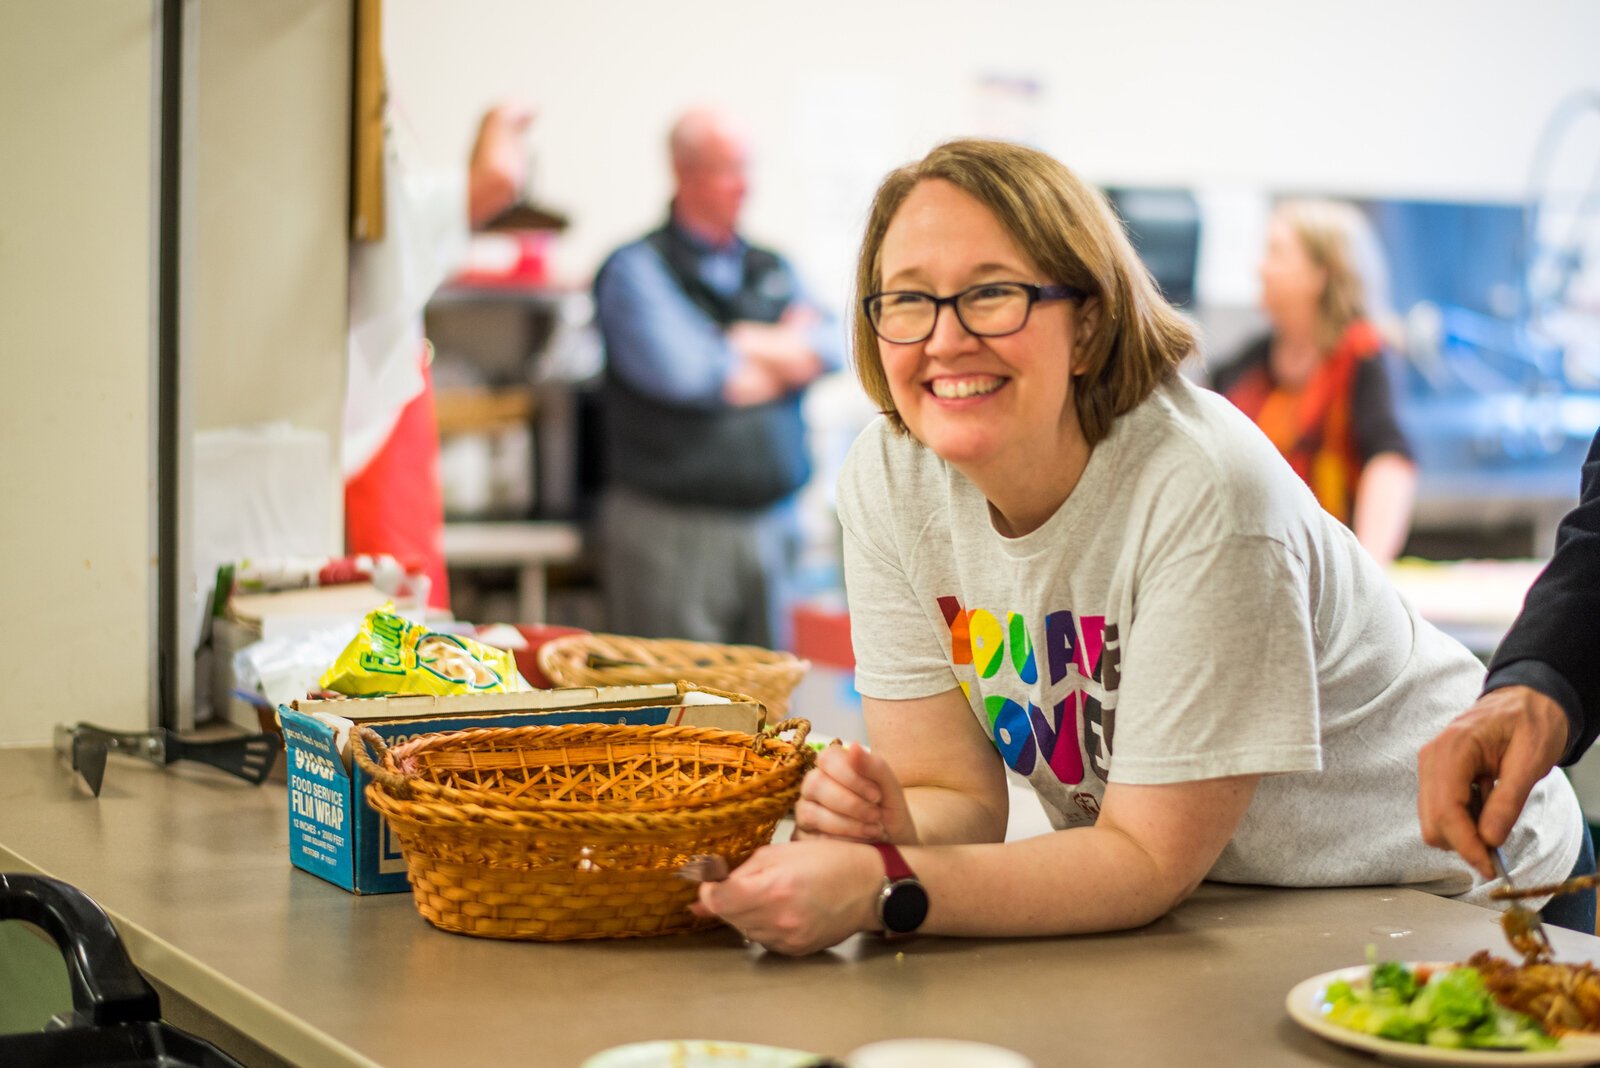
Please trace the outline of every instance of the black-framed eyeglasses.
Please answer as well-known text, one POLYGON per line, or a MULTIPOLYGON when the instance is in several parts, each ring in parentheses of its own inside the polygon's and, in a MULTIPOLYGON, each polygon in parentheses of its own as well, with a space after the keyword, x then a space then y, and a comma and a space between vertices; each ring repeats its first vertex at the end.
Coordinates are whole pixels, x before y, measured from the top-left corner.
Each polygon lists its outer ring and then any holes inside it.
POLYGON ((1033 305, 1042 301, 1085 299, 1087 295, 1083 290, 1067 285, 1036 285, 1012 282, 991 282, 973 286, 945 297, 910 290, 875 293, 862 300, 862 307, 877 336, 894 344, 912 344, 924 341, 934 332, 940 307, 948 304, 952 306, 959 322, 970 334, 981 337, 998 337, 1016 333, 1026 325, 1033 305))

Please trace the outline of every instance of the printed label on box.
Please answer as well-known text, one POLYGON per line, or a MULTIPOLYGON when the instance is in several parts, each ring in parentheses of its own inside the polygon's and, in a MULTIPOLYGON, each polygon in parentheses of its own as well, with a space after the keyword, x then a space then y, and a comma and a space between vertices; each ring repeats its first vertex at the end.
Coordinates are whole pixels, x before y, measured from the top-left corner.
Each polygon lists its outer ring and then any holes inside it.
POLYGON ((349 802, 351 795, 350 780, 339 755, 333 728, 312 717, 285 710, 280 713, 288 760, 290 846, 293 863, 350 890, 354 884, 352 841, 355 820, 349 802))

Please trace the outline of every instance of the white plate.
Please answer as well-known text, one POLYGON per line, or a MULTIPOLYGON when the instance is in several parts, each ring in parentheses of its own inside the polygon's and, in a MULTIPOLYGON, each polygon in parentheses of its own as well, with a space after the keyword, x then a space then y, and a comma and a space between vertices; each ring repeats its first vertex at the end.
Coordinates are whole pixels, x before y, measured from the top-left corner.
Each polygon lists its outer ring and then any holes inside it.
POLYGON ((855 1068, 1033 1068, 1033 1062, 1016 1052, 989 1044, 962 1040, 935 1038, 887 1039, 857 1048, 846 1057, 847 1063, 855 1068))
POLYGON ((822 1059, 819 1054, 790 1049, 728 1041, 702 1040, 664 1040, 629 1044, 602 1051, 583 1062, 581 1068, 726 1068, 735 1064, 740 1068, 792 1068, 815 1063, 822 1059))
MULTIPOLYGON (((1353 983, 1368 979, 1371 967, 1363 965, 1332 971, 1304 980, 1291 989, 1286 1000, 1287 1010, 1296 1023, 1315 1034, 1332 1042, 1365 1051, 1392 1062, 1445 1066, 1482 1065, 1577 1066, 1600 1063, 1600 1036, 1564 1036, 1556 1049, 1535 1051, 1448 1049, 1395 1041, 1354 1031, 1330 1022, 1324 1015, 1326 988, 1337 979, 1353 983)), ((1450 968, 1458 965, 1428 962, 1426 966, 1437 969, 1450 968)), ((1407 967, 1416 968, 1418 963, 1408 963, 1407 967)))

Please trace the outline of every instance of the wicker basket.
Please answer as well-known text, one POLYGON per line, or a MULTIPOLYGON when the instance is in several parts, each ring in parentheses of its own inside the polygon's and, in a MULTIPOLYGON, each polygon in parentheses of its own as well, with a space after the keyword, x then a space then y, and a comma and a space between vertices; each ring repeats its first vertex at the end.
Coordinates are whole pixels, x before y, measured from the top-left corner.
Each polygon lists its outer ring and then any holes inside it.
POLYGON ((786 716, 790 696, 811 663, 792 654, 749 645, 724 645, 683 640, 640 638, 609 634, 587 634, 558 638, 541 646, 538 655, 541 671, 558 686, 622 685, 673 682, 682 679, 706 686, 748 695, 764 704, 775 720, 786 716))
POLYGON ((476 936, 547 941, 644 936, 688 931, 716 924, 687 911, 698 890, 676 873, 691 856, 714 853, 734 867, 771 839, 777 822, 791 809, 814 754, 803 742, 810 724, 793 719, 756 735, 706 728, 591 724, 479 729, 424 735, 389 749, 374 731, 359 727, 355 758, 372 778, 365 795, 400 840, 417 908, 435 927, 476 936), (790 728, 797 732, 793 743, 776 737, 790 728))

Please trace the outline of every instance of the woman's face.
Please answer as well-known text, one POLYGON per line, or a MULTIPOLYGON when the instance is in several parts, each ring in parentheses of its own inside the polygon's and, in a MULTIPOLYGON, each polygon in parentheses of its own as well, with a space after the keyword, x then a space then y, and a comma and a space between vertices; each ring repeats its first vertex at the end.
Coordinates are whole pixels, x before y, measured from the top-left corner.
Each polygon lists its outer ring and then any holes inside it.
POLYGON ((1269 225, 1267 247, 1259 267, 1262 309, 1276 324, 1287 320, 1299 322, 1315 314, 1327 283, 1327 271, 1313 261, 1303 242, 1290 224, 1280 216, 1274 216, 1269 225))
MULTIPOLYGON (((987 473, 1016 478, 1055 456, 1060 445, 1082 439, 1072 402, 1074 335, 1081 317, 1073 301, 1050 301, 1034 304, 1024 328, 1004 337, 977 337, 964 330, 949 304, 940 308, 933 334, 923 342, 903 345, 879 340, 880 358, 896 409, 914 437, 976 481, 987 473)), ((943 297, 984 282, 1054 283, 1018 247, 986 206, 948 181, 930 178, 914 187, 890 222, 881 249, 882 290, 915 290, 943 297)))

